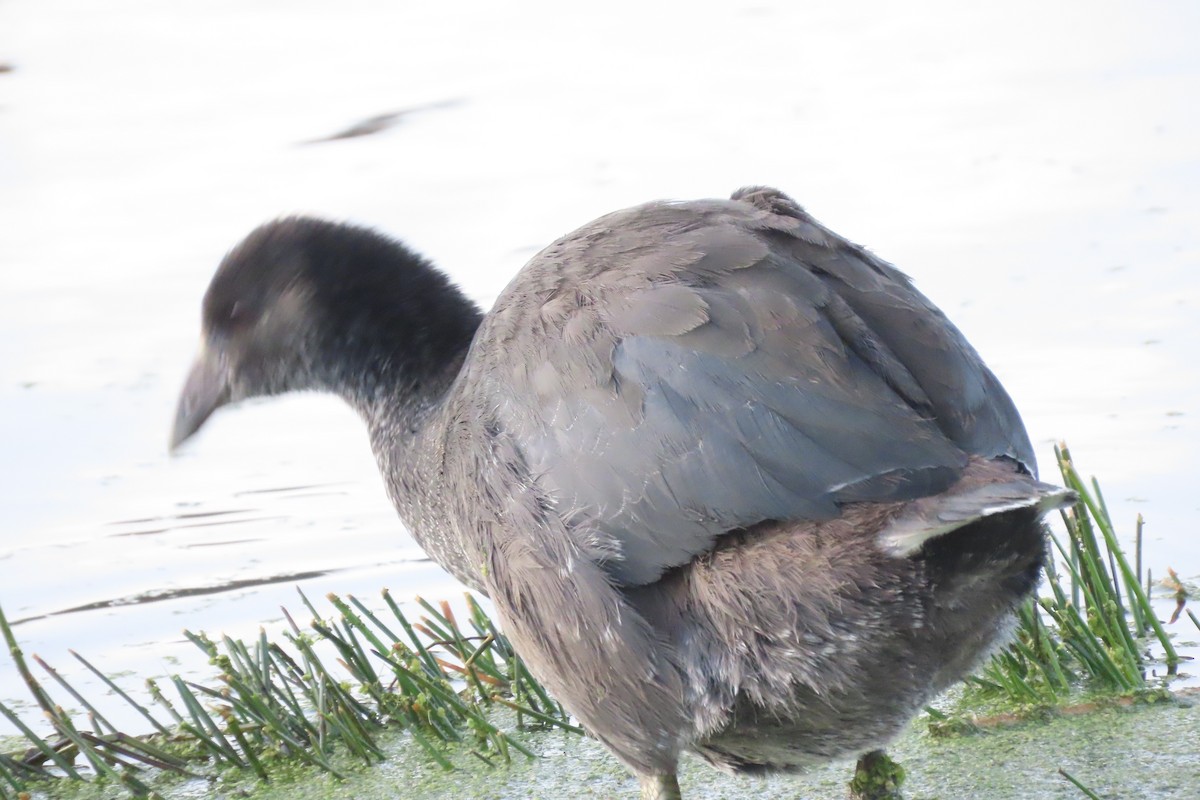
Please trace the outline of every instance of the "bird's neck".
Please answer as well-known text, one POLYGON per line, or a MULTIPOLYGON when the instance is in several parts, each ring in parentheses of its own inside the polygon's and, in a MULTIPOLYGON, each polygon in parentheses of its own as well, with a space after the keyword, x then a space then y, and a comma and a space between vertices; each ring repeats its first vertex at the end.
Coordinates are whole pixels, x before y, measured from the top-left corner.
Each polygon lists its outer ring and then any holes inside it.
POLYGON ((367 423, 371 447, 384 477, 385 488, 403 523, 422 548, 467 585, 480 589, 452 532, 452 522, 444 507, 446 494, 443 465, 447 410, 481 316, 473 305, 450 317, 439 316, 441 322, 455 321, 438 332, 376 332, 362 340, 375 343, 361 352, 343 342, 336 349, 340 355, 337 364, 326 369, 320 387, 335 392, 353 407, 367 423), (398 351, 389 353, 382 343, 398 342, 398 351))
MULTIPOLYGON (((455 287, 443 284, 434 291, 419 292, 420 282, 411 278, 403 287, 381 285, 345 288, 323 311, 324 331, 316 334, 311 367, 313 387, 339 395, 358 412, 372 430, 385 428, 414 430, 427 422, 430 410, 443 401, 458 375, 482 318, 482 311, 455 287)), ((430 267, 427 274, 419 271, 416 277, 444 281, 430 267)))
POLYGON ((447 486, 445 464, 448 420, 452 414, 454 386, 466 355, 465 350, 461 358, 448 365, 443 375, 426 380, 424 392, 408 395, 406 400, 388 396, 360 409, 368 425, 372 449, 383 476, 387 492, 400 518, 417 543, 439 564, 467 586, 486 594, 454 528, 447 506, 451 487, 447 486))
MULTIPOLYGON (((457 320, 468 322, 434 335, 414 336, 409 332, 378 332, 368 335, 350 337, 334 348, 339 357, 322 368, 321 387, 340 396, 357 411, 368 427, 372 446, 385 476, 403 474, 415 488, 424 489, 425 476, 414 475, 437 433, 444 407, 467 357, 473 330, 479 325, 473 307, 471 316, 457 320)), ((400 504, 393 491, 393 501, 400 504)))
POLYGON ((457 575, 462 555, 455 551, 449 516, 444 511, 443 459, 447 412, 458 379, 483 316, 481 310, 433 266, 398 243, 369 236, 350 249, 342 246, 316 261, 336 265, 353 263, 353 267, 328 268, 312 273, 313 325, 307 356, 308 388, 331 392, 342 397, 367 423, 372 447, 391 498, 402 520, 427 552, 457 575))
POLYGON ((316 240, 304 283, 309 289, 311 328, 304 348, 310 388, 332 392, 342 397, 372 425, 410 422, 441 398, 452 383, 483 317, 481 309, 438 269, 403 244, 364 230, 343 226, 336 229, 342 236, 316 240))

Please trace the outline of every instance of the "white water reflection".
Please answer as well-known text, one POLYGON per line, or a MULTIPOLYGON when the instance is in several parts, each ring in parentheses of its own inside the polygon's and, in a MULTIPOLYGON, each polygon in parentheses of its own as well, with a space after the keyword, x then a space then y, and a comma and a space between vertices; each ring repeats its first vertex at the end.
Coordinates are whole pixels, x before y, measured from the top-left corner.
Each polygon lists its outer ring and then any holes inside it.
MULTIPOLYGON (((144 675, 203 665, 178 633, 185 626, 242 635, 279 620, 279 604, 297 607, 293 578, 308 592, 451 596, 458 590, 405 536, 387 503, 356 417, 329 398, 288 398, 220 414, 180 459, 164 455, 172 407, 196 338, 199 298, 221 254, 259 221, 296 210, 378 225, 432 257, 485 304, 540 245, 601 213, 655 197, 721 196, 746 183, 772 183, 793 194, 819 218, 898 264, 963 328, 1018 400, 1049 477, 1052 441, 1067 438, 1083 469, 1101 476, 1117 521, 1148 517, 1148 565, 1200 574, 1196 536, 1200 301, 1200 57, 1194 45, 1200 13, 1195 3, 1009 3, 985 10, 964 4, 633 3, 617 0, 581 13, 560 3, 218 2, 170 5, 143 0, 10 0, 0 6, 0 60, 16 68, 0 78, 0 598, 26 646, 72 674, 67 646, 107 669, 144 675), (369 119, 414 108, 372 135, 315 143, 369 119)), ((15 674, 0 666, 0 699, 21 694, 15 674)))

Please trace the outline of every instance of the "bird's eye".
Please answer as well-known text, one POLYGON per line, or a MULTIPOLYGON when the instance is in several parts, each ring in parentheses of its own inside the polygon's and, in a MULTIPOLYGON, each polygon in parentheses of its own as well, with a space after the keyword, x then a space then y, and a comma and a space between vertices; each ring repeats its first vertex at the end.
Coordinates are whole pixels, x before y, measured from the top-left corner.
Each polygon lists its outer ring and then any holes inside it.
POLYGON ((236 327, 249 327, 259 322, 265 313, 262 306, 254 300, 240 299, 233 302, 228 311, 228 320, 230 325, 236 327))

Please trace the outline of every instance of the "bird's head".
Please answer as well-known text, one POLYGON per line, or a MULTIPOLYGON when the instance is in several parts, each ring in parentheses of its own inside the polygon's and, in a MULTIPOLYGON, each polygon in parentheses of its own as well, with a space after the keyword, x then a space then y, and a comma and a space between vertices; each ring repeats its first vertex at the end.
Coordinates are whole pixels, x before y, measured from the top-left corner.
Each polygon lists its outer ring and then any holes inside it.
POLYGON ((312 376, 305 357, 312 351, 318 306, 313 302, 316 288, 311 277, 314 240, 329 223, 303 218, 291 218, 271 222, 256 229, 226 255, 216 272, 203 299, 200 350, 186 380, 178 405, 171 437, 172 450, 195 433, 217 408, 247 398, 306 388, 312 376))
POLYGON ((290 217, 267 223, 252 232, 223 258, 203 299, 200 350, 179 398, 171 439, 172 450, 188 439, 223 405, 249 398, 309 389, 335 392, 360 408, 384 393, 391 397, 411 391, 465 348, 479 323, 479 311, 438 271, 399 242, 363 227, 304 217, 290 217))

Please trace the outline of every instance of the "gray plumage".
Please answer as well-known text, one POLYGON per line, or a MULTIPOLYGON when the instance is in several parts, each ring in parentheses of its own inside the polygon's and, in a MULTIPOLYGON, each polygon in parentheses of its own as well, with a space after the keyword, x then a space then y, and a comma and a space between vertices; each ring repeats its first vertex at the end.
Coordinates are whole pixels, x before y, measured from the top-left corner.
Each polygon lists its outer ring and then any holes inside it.
POLYGON ((363 415, 391 497, 404 521, 431 556, 466 584, 488 594, 517 649, 571 711, 640 777, 646 797, 672 795, 678 755, 689 749, 728 769, 791 769, 880 747, 934 694, 957 679, 999 638, 1011 610, 1036 584, 1045 543, 1039 515, 1070 500, 1069 493, 1037 482, 1032 448, 1011 400, 958 330, 894 268, 819 225, 782 192, 756 186, 723 201, 657 202, 610 214, 556 241, 529 261, 485 317, 427 263, 396 243, 363 229, 304 219, 278 220, 251 234, 222 264, 205 299, 205 348, 185 388, 172 442, 188 438, 217 406, 242 397, 304 388, 338 392, 363 415))

